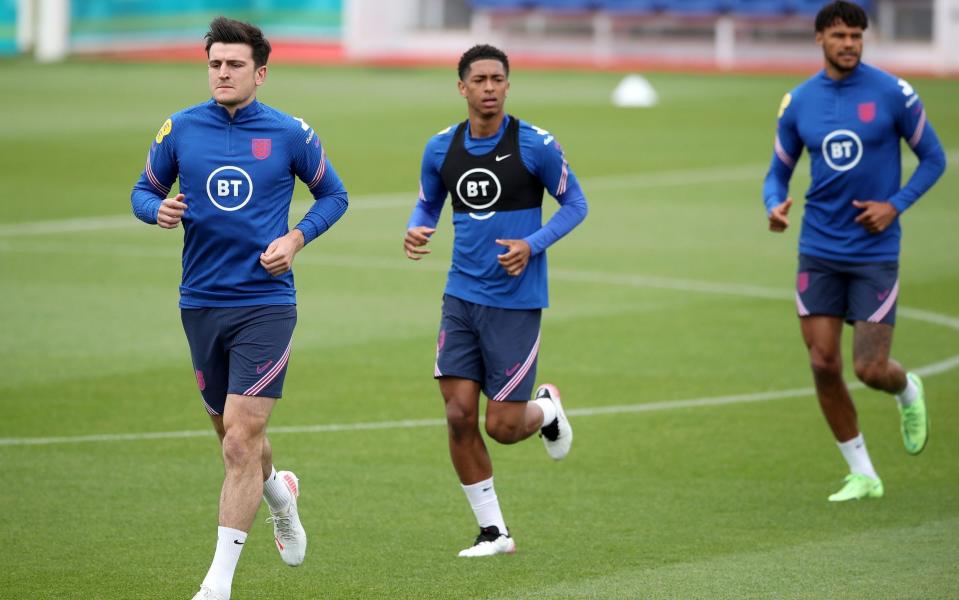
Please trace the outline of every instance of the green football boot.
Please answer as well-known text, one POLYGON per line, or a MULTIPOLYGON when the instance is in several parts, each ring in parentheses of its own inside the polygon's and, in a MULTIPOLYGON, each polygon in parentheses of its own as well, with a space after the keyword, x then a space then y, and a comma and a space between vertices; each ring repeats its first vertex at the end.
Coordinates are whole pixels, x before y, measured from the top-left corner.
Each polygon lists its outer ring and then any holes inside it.
POLYGON ((837 492, 828 497, 829 502, 841 502, 866 498, 881 498, 884 493, 883 484, 879 478, 874 478, 861 474, 849 474, 844 479, 845 485, 837 492))
POLYGON ((918 389, 917 397, 913 403, 906 407, 898 403, 901 419, 901 432, 904 445, 907 452, 912 455, 917 455, 922 452, 928 440, 929 430, 929 420, 925 402, 923 385, 919 376, 913 373, 908 373, 907 376, 918 389))

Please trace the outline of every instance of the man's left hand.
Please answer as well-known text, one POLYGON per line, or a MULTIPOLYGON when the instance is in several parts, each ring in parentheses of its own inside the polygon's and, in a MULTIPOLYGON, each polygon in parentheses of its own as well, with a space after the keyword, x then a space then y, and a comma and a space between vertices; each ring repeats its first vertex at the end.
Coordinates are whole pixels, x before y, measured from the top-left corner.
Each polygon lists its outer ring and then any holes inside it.
POLYGON ((510 276, 519 276, 527 265, 530 259, 531 251, 529 244, 523 240, 496 240, 496 244, 508 248, 507 252, 500 254, 497 258, 500 264, 510 276))
POLYGON ((305 241, 302 233, 299 229, 294 229, 287 234, 273 241, 260 256, 260 264, 274 277, 281 275, 291 269, 294 257, 299 250, 303 248, 305 241))
POLYGON ((882 201, 867 201, 853 200, 853 205, 863 211, 856 217, 855 222, 863 226, 869 233, 876 234, 881 232, 888 228, 898 215, 898 211, 890 202, 882 201))

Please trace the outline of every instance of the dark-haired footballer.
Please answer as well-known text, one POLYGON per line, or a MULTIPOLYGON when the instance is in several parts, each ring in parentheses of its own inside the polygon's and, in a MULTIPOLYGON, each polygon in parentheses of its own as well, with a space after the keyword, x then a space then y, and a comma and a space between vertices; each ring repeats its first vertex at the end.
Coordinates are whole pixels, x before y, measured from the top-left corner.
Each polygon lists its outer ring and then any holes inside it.
POLYGON ((841 489, 828 497, 835 502, 881 497, 885 489, 872 464, 858 425, 856 410, 842 375, 841 336, 844 321, 853 325, 853 360, 856 376, 869 387, 895 395, 899 405, 902 438, 908 454, 919 454, 927 443, 929 428, 922 380, 890 357, 899 287, 898 266, 901 234, 899 216, 929 190, 945 169, 945 155, 916 91, 905 81, 861 62, 864 30, 869 26, 866 13, 856 4, 840 1, 823 6, 815 21, 816 39, 824 54, 824 69, 783 97, 780 109, 775 146, 763 193, 771 231, 785 231, 792 199, 788 197, 788 183, 804 146, 809 154, 812 183, 808 189, 800 238, 796 301, 802 334, 809 353, 819 404, 850 470, 841 489), (900 138, 906 140, 920 163, 905 186, 901 186, 900 138))
POLYGON ((212 563, 195 600, 229 600, 236 565, 262 496, 271 510, 276 545, 285 563, 295 567, 303 562, 308 540, 298 514, 299 479, 291 471, 275 471, 265 426, 282 392, 296 320, 296 297, 291 267, 298 250, 331 227, 347 209, 347 194, 314 130, 305 122, 256 101, 256 90, 266 79, 270 44, 256 26, 220 17, 211 22, 206 42, 211 100, 178 112, 165 121, 151 146, 145 168, 132 192, 133 213, 143 221, 169 229, 184 225, 180 303, 181 315, 201 396, 221 442, 225 474, 219 505, 218 541, 212 563), (306 183, 316 201, 292 232, 287 226, 293 189, 297 178, 306 183), (179 195, 167 197, 175 180, 179 179, 179 195))
POLYGON ((468 120, 441 131, 427 142, 422 162, 419 199, 408 222, 403 248, 410 259, 418 260, 430 252, 425 246, 435 231, 447 194, 451 199, 454 229, 453 254, 443 301, 434 372, 445 403, 451 459, 481 531, 473 544, 458 554, 464 558, 515 552, 516 545, 506 526, 494 487, 491 461, 479 428, 479 393, 487 395, 485 430, 498 443, 513 444, 540 432, 549 456, 558 461, 568 454, 574 436, 555 385, 540 384, 531 402, 540 342, 541 309, 548 307, 546 249, 577 226, 587 215, 587 202, 558 142, 546 131, 505 113, 504 105, 509 87, 509 62, 505 53, 489 45, 478 45, 465 52, 458 64, 458 88, 467 105, 468 120), (542 203, 545 189, 561 206, 544 226, 542 222, 542 203))

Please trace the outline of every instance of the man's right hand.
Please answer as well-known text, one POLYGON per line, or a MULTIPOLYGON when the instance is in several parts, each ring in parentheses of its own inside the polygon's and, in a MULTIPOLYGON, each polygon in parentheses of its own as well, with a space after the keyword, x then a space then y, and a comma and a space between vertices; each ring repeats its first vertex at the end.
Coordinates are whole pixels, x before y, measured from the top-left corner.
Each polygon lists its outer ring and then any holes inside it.
POLYGON ((792 204, 792 199, 790 196, 782 203, 773 208, 768 214, 769 226, 770 231, 780 233, 785 231, 789 225, 789 221, 787 217, 790 208, 792 204))
POLYGON ((162 201, 158 211, 157 219, 157 223, 160 227, 170 229, 176 228, 182 220, 182 217, 187 208, 187 204, 183 202, 185 198, 184 194, 180 193, 175 198, 167 198, 162 201))
POLYGON ((423 226, 419 226, 408 229, 404 238, 404 250, 408 258, 412 260, 420 260, 423 255, 428 254, 432 251, 423 247, 430 241, 430 237, 436 229, 423 226))

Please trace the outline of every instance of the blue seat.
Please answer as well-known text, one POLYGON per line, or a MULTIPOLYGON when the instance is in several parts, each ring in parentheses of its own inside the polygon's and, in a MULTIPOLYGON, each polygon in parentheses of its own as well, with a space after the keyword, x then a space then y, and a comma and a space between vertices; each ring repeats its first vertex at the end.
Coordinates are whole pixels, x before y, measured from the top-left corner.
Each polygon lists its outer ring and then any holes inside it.
POLYGON ((751 17, 775 17, 784 15, 792 11, 788 2, 783 0, 730 0, 728 6, 729 10, 734 16, 751 17))
POLYGON ((727 0, 672 0, 663 4, 663 9, 668 13, 683 15, 706 16, 712 16, 720 14, 727 11, 727 0))
POLYGON ((827 2, 824 0, 788 0, 787 3, 791 11, 801 15, 815 16, 819 11, 827 2))
POLYGON ((630 14, 641 15, 645 15, 653 13, 661 9, 666 2, 659 0, 597 0, 596 3, 597 8, 607 12, 626 15, 630 14))
MULTIPOLYGON (((787 3, 792 11, 798 14, 804 15, 815 16, 824 5, 828 3, 827 0, 788 0, 787 3)), ((868 12, 871 10, 871 2, 868 0, 853 0, 868 12)))
POLYGON ((529 0, 470 0, 470 4, 474 10, 507 11, 516 11, 531 9, 532 2, 529 0))
POLYGON ((581 12, 593 10, 596 6, 596 2, 592 0, 537 0, 532 3, 534 8, 552 11, 571 12, 581 12))

